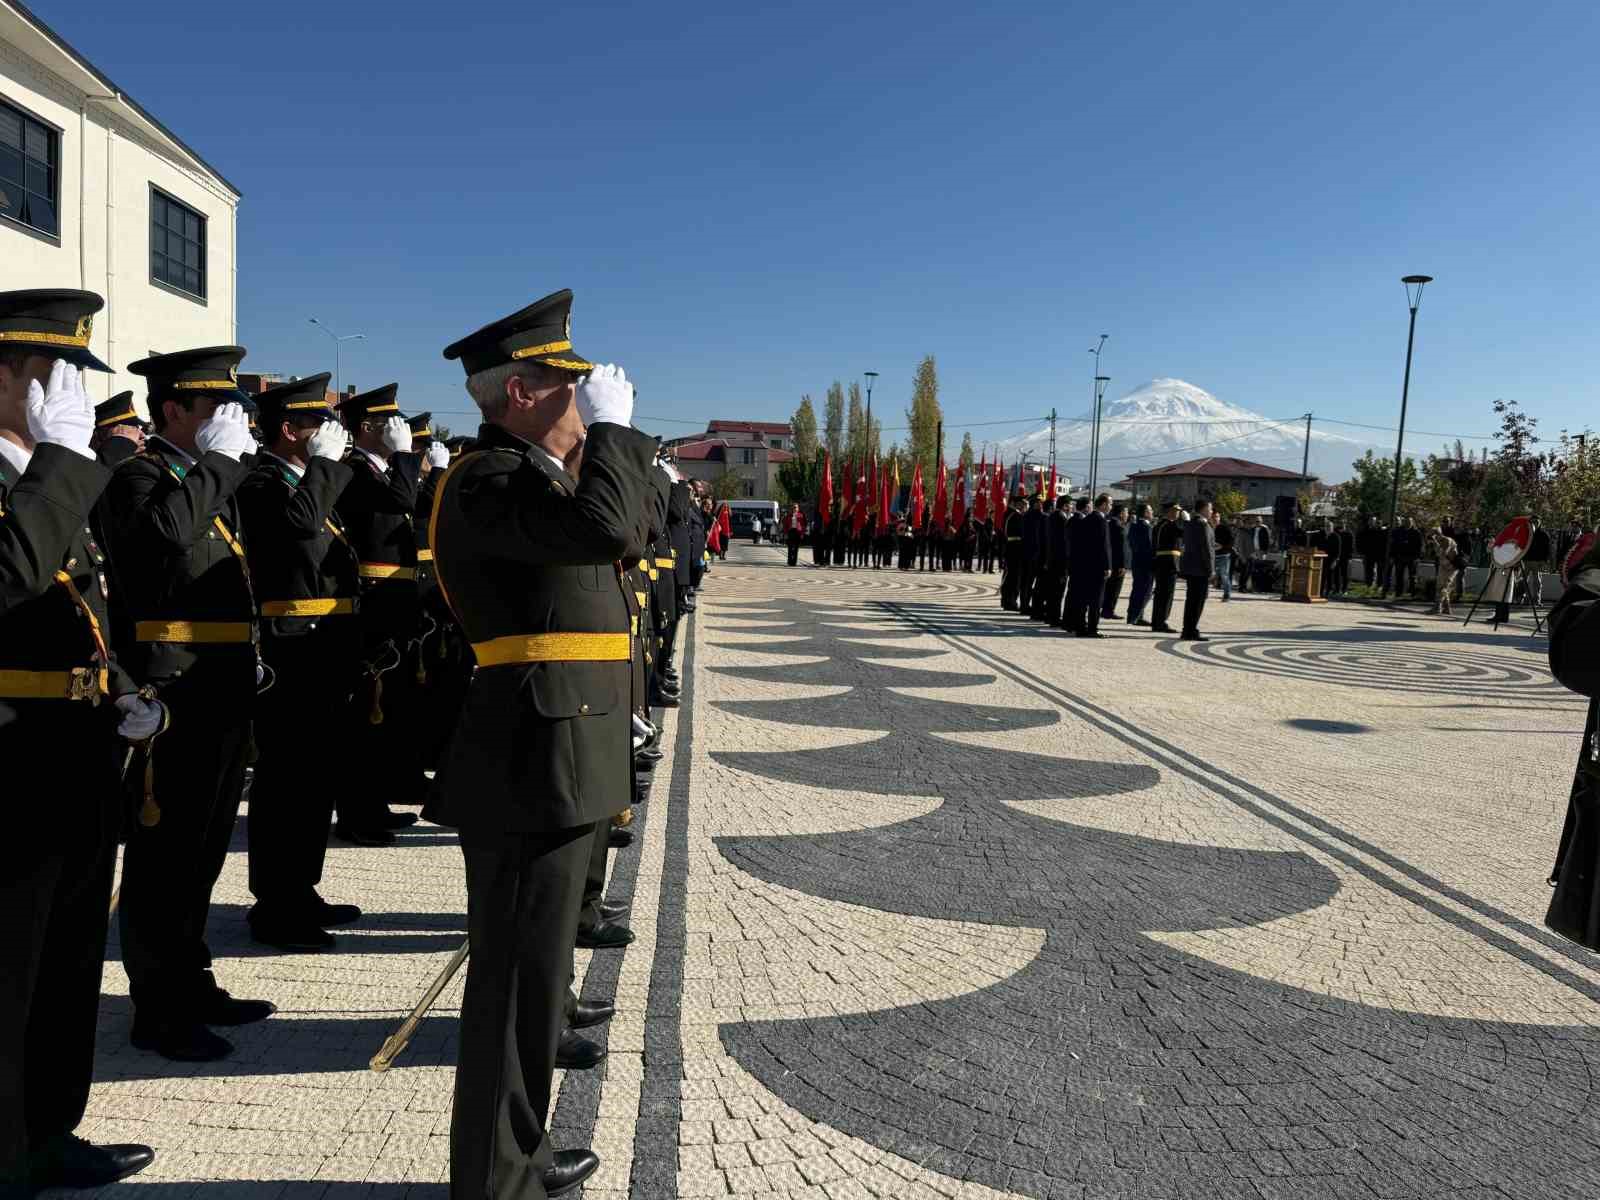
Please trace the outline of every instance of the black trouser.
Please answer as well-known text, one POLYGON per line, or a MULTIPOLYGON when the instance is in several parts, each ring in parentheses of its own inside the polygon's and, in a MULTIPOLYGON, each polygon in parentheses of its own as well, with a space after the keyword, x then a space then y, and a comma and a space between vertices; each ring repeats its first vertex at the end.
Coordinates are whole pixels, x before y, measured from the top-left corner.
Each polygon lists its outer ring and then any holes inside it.
POLYGON ((607 819, 593 825, 593 837, 590 846, 578 923, 578 929, 589 931, 595 929, 602 921, 600 907, 604 899, 611 821, 607 819))
POLYGON ((1001 605, 1004 610, 1017 611, 1020 586, 1020 579, 1023 569, 1020 547, 1013 543, 1012 547, 1008 547, 1004 562, 1000 592, 1001 605))
POLYGON ((123 960, 135 1009, 157 1021, 188 1022, 215 988, 205 930, 212 892, 222 869, 238 813, 250 734, 247 714, 251 697, 174 689, 163 694, 171 715, 171 727, 154 741, 154 796, 160 819, 147 825, 143 815, 132 824, 124 859, 119 916, 123 960))
POLYGON ((1018 579, 1017 599, 1019 610, 1025 614, 1031 613, 1032 596, 1037 574, 1037 560, 1024 556, 1021 561, 1018 579))
POLYGON ((1106 618, 1112 618, 1116 616, 1115 607, 1121 596, 1125 575, 1125 570, 1113 570, 1110 578, 1105 581, 1103 589, 1103 600, 1101 610, 1101 615, 1106 618))
POLYGON ((1152 572, 1149 568, 1134 567, 1132 572, 1133 578, 1127 613, 1128 622, 1132 623, 1142 618, 1144 610, 1149 601, 1153 579, 1152 572))
POLYGON ((421 805, 423 798, 422 756, 416 733, 423 693, 417 682, 417 652, 410 646, 416 628, 388 626, 363 630, 362 663, 353 687, 345 727, 350 730, 348 754, 362 768, 362 786, 345 790, 335 798, 339 824, 358 830, 385 829, 390 804, 421 805), (365 664, 386 669, 375 679, 365 664))
POLYGON ((1062 622, 1066 583, 1066 575, 1061 567, 1052 565, 1044 570, 1035 585, 1035 595, 1038 597, 1042 620, 1058 626, 1062 622))
POLYGON ((1556 885, 1545 920, 1547 927, 1592 949, 1600 949, 1600 904, 1596 903, 1600 884, 1600 800, 1595 777, 1585 768, 1585 759, 1596 731, 1600 701, 1591 701, 1569 799, 1569 806, 1550 879, 1556 885))
POLYGON ((556 1050, 566 1022, 572 953, 594 825, 539 833, 512 833, 464 828, 459 831, 468 891, 468 934, 471 950, 461 1011, 460 1038, 451 1129, 451 1193, 453 1197, 544 1197, 543 1172, 553 1164, 553 1152, 546 1131, 556 1050))
POLYGON ((113 719, 85 703, 53 700, 6 704, 19 714, 0 727, 0 757, 14 765, 34 762, 42 772, 35 783, 42 788, 44 764, 71 773, 59 790, 34 794, 13 788, 8 832, 0 842, 0 1184, 26 1180, 26 1157, 71 1132, 82 1118, 89 1097, 115 851, 123 814, 118 775, 120 752, 110 733, 113 719))
MULTIPOLYGON (((347 695, 356 677, 356 666, 346 658, 340 663, 337 648, 316 635, 264 639, 261 656, 275 674, 274 685, 258 697, 254 730, 257 757, 251 789, 247 830, 249 889, 260 904, 285 909, 311 906, 322 874, 335 797, 347 795, 360 783, 345 767, 350 760, 345 750, 352 736, 347 695), (307 729, 330 735, 336 751, 319 757, 315 771, 307 772, 307 729)), ((326 621, 349 621, 350 617, 332 616, 326 621)))
POLYGON ((1154 583, 1154 597, 1152 611, 1152 625, 1156 627, 1168 627, 1175 594, 1177 573, 1175 560, 1168 556, 1158 557, 1153 571, 1154 583))
POLYGON ((787 540, 788 553, 787 562, 789 566, 797 566, 798 558, 802 540, 801 535, 796 531, 790 531, 787 540))
POLYGON ((1074 571, 1069 575, 1066 606, 1063 618, 1063 627, 1074 633, 1097 633, 1104 582, 1103 571, 1074 571))
POLYGON ((1205 606, 1209 590, 1209 576, 1184 575, 1186 589, 1182 633, 1191 635, 1199 632, 1199 622, 1205 606))

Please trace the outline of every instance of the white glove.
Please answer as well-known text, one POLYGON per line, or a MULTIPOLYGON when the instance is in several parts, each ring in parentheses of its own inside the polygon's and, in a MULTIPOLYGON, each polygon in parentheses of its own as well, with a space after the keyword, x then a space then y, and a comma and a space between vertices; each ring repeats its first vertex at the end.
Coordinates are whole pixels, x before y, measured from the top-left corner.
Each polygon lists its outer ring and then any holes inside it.
POLYGON ((346 429, 341 423, 331 420, 325 420, 309 442, 309 455, 314 458, 324 458, 336 462, 342 459, 348 448, 350 436, 346 429))
POLYGON ((138 694, 129 694, 117 698, 114 703, 117 710, 124 716, 117 728, 117 733, 129 741, 141 741, 149 738, 162 730, 166 722, 166 709, 159 701, 146 699, 138 694))
POLYGON ((195 445, 201 456, 209 452, 216 452, 236 462, 240 461, 244 453, 256 450, 256 442, 249 429, 248 416, 239 402, 228 402, 219 406, 210 418, 200 424, 195 436, 195 445))
POLYGON ((427 461, 432 468, 438 469, 448 467, 450 460, 450 452, 446 446, 438 442, 432 442, 426 452, 427 461))
POLYGON ((580 418, 586 427, 598 423, 630 424, 634 405, 634 388, 627 380, 623 369, 613 364, 604 364, 596 367, 583 377, 576 390, 576 402, 580 418))
POLYGON ((409 426, 404 418, 397 415, 388 419, 380 436, 385 447, 392 452, 409 452, 412 447, 413 436, 409 426))
POLYGON ((35 442, 61 445, 91 459, 96 457, 88 445, 94 429, 94 406, 83 387, 77 367, 58 359, 53 363, 47 385, 43 387, 35 380, 30 382, 26 398, 28 427, 35 442))

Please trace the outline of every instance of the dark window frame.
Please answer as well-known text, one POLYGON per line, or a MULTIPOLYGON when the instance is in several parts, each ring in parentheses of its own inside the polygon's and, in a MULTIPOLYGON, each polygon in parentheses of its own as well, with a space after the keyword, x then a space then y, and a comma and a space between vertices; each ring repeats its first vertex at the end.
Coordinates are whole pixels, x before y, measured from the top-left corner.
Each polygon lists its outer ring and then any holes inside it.
POLYGON ((9 192, 21 190, 25 206, 29 195, 38 196, 48 206, 53 223, 52 227, 27 219, 18 213, 0 211, 1 221, 60 246, 61 222, 62 161, 65 130, 1 93, 0 106, 16 114, 21 132, 21 144, 15 149, 21 164, 22 179, 17 181, 0 177, 0 189, 9 192), (29 125, 37 127, 47 139, 47 152, 53 152, 53 161, 40 162, 27 153, 29 125), (48 195, 27 185, 29 167, 36 164, 47 172, 48 195))
POLYGON ((149 275, 152 285, 202 304, 208 303, 209 216, 151 182, 149 186, 149 275), (194 248, 194 264, 189 263, 186 250, 194 248), (175 215, 180 223, 176 228, 172 225, 175 215), (195 235, 190 236, 190 217, 195 235), (178 253, 174 256, 174 239, 178 253), (189 286, 191 275, 195 286, 189 286))

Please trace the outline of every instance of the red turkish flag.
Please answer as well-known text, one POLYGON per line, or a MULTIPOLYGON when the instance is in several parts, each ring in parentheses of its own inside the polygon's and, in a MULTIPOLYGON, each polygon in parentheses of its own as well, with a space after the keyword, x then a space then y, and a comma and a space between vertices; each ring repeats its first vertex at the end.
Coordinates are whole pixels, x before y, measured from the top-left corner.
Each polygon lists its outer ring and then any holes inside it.
POLYGON ((981 523, 987 518, 988 512, 989 490, 988 480, 989 476, 985 455, 980 462, 975 484, 975 495, 973 509, 974 520, 981 523))
POLYGON ((958 467, 954 500, 950 521, 951 528, 959 530, 966 515, 966 497, 967 485, 966 472, 958 467))
POLYGON ((848 513, 853 509, 855 497, 855 471, 854 462, 849 462, 847 466, 842 485, 843 495, 843 512, 848 513))
POLYGON ((817 514, 821 529, 826 529, 830 518, 834 498, 833 479, 832 481, 833 467, 831 460, 831 453, 825 452, 825 456, 821 478, 819 482, 817 500, 817 514))
POLYGON ((1048 490, 1046 494, 1047 499, 1054 499, 1057 494, 1057 472, 1056 467, 1052 464, 1050 471, 1048 490))
POLYGON ((921 529, 923 521, 925 505, 925 494, 920 461, 915 466, 910 495, 910 504, 911 526, 913 530, 921 529))
POLYGON ((937 476, 932 519, 932 528, 941 532, 945 525, 948 515, 947 471, 941 457, 937 466, 937 476))
POLYGON ((1005 511, 1005 474, 1002 462, 997 460, 991 485, 991 493, 990 502, 995 521, 1000 522, 1005 511))

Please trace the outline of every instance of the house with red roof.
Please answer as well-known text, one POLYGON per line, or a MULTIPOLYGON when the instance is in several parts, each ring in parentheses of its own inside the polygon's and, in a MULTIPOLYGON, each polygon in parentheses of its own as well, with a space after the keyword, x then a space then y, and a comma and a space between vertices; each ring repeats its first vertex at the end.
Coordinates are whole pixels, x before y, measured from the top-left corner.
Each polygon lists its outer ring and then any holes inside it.
POLYGON ((1164 503, 1176 501, 1191 509, 1201 499, 1213 499, 1224 491, 1236 491, 1247 497, 1249 509, 1271 506, 1278 496, 1294 496, 1314 483, 1317 477, 1232 457, 1205 457, 1131 474, 1116 486, 1131 492, 1136 503, 1164 503))

